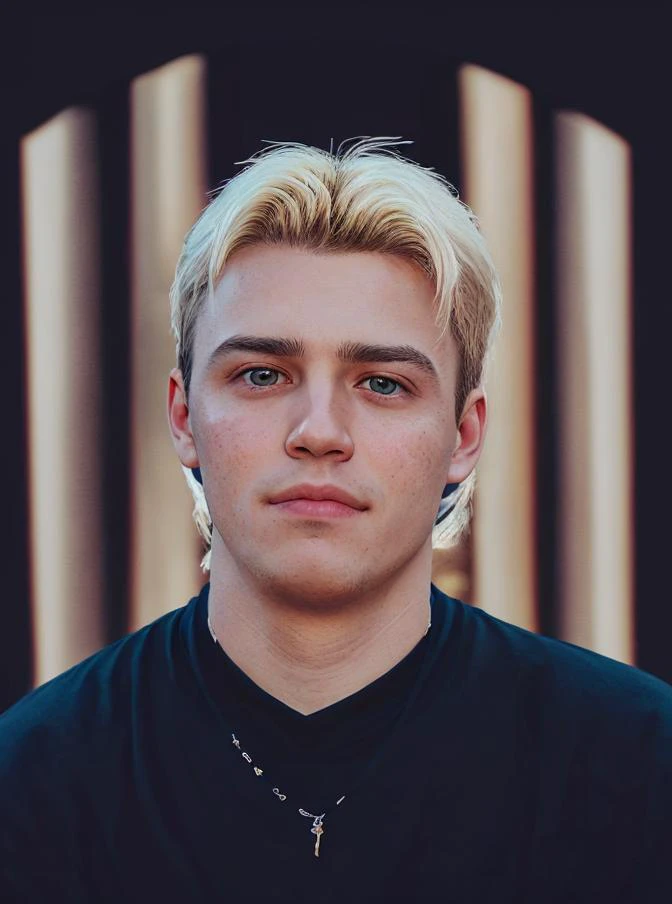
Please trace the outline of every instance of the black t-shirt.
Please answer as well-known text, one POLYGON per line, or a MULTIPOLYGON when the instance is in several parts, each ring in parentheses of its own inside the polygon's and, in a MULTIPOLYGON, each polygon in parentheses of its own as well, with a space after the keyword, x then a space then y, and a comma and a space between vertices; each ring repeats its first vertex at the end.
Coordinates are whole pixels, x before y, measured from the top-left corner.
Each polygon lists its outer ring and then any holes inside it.
POLYGON ((48 902, 349 902, 492 902, 498 904, 664 902, 672 900, 672 687, 652 676, 586 650, 516 628, 432 589, 432 629, 396 667, 352 696, 305 717, 256 686, 213 641, 207 626, 207 584, 197 599, 111 645, 28 695, 0 717, 0 901, 48 902), (317 858, 312 818, 300 815, 299 807, 315 816, 326 812, 317 858))

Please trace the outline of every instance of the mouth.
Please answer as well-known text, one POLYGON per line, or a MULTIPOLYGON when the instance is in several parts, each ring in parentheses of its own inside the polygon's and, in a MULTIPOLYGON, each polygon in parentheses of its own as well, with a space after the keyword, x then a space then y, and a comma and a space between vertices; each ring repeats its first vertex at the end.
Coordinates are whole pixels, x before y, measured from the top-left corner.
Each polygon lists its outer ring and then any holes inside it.
POLYGON ((290 488, 275 495, 269 500, 271 504, 285 513, 310 518, 335 518, 350 517, 360 514, 368 508, 364 503, 346 491, 334 486, 317 486, 304 484, 290 488))
POLYGON ((287 513, 304 517, 315 518, 350 517, 361 513, 361 511, 350 506, 333 500, 315 500, 301 498, 278 503, 274 503, 275 507, 287 513))

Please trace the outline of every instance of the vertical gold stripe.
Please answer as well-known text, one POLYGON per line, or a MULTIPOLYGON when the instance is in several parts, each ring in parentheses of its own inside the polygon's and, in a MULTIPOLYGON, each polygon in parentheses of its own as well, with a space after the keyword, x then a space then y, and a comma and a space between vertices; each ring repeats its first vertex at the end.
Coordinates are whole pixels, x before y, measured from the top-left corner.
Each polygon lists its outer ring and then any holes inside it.
POLYGON ((559 113, 556 118, 557 186, 557 331, 559 378, 560 545, 559 580, 561 629, 563 638, 626 662, 633 662, 633 515, 631 357, 631 217, 630 148, 623 139, 580 113, 559 113))
POLYGON ((175 345, 169 331, 169 289, 184 236, 206 202, 205 105, 205 62, 201 57, 189 55, 134 80, 131 92, 132 242, 132 277, 131 572, 130 631, 183 603, 199 586, 200 547, 191 514, 193 504, 170 439, 166 415, 167 377, 175 362, 175 345))
POLYGON ((100 648, 105 641, 103 604, 101 462, 99 444, 100 374, 99 321, 100 285, 98 184, 95 117, 88 110, 69 108, 21 140, 21 160, 27 371, 30 547, 35 685, 43 683, 100 648))
POLYGON ((503 325, 487 375, 489 423, 484 453, 479 464, 472 546, 474 600, 480 607, 497 616, 531 630, 537 629, 535 530, 534 355, 534 269, 532 112, 529 91, 508 79, 474 65, 465 65, 459 71, 460 127, 465 201, 474 209, 504 286, 503 325))

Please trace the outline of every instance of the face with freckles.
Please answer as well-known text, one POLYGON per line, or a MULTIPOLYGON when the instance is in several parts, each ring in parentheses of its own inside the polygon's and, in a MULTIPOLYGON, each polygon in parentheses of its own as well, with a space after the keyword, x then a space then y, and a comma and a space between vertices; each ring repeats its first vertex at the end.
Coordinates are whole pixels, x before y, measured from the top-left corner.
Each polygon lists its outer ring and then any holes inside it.
POLYGON ((198 315, 193 352, 193 367, 187 395, 179 370, 171 374, 169 400, 171 428, 179 458, 186 467, 200 467, 213 527, 212 568, 285 599, 338 600, 377 589, 412 569, 431 567, 431 532, 444 484, 460 482, 472 471, 481 449, 485 420, 485 400, 481 389, 471 392, 458 425, 455 418, 455 392, 459 361, 456 345, 450 334, 440 338, 432 303, 434 287, 421 270, 400 257, 374 252, 321 253, 284 246, 255 245, 241 250, 228 261, 223 276, 198 315))

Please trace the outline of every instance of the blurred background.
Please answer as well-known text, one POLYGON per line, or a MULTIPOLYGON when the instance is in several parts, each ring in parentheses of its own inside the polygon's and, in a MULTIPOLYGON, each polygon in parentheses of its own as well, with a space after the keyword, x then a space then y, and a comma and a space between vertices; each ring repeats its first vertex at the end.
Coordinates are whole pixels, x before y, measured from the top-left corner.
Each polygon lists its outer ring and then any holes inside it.
POLYGON ((490 429, 479 475, 473 530, 457 549, 435 551, 434 580, 447 592, 514 623, 629 662, 672 682, 666 514, 670 507, 668 401, 670 139, 665 130, 669 73, 660 11, 596 8, 568 11, 447 7, 438 19, 414 5, 402 10, 323 6, 320 11, 196 9, 184 13, 27 16, 5 35, 2 161, 4 277, 5 428, 2 446, 9 504, 3 546, 4 588, 0 637, 0 709, 99 648, 187 601, 204 582, 190 496, 170 442, 165 413, 166 377, 174 362, 167 293, 184 235, 214 190, 266 141, 298 140, 326 149, 354 136, 396 136, 413 141, 397 150, 446 176, 476 213, 503 280, 504 325, 489 372, 490 429))

